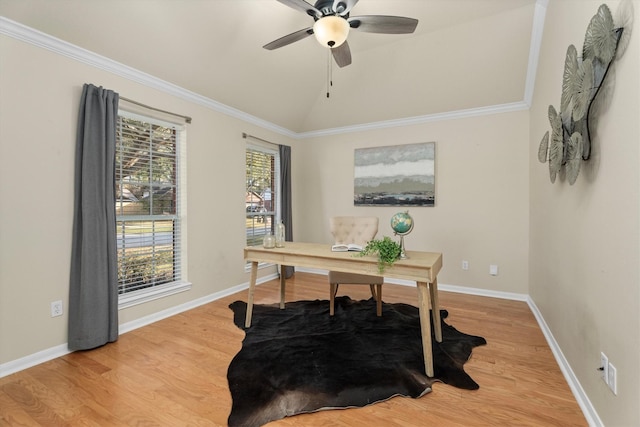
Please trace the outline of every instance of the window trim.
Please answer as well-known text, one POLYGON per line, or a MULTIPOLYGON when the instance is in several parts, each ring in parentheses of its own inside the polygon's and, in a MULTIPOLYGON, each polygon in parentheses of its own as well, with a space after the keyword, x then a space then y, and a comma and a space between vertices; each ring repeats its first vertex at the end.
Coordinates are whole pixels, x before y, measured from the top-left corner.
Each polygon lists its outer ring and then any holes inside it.
POLYGON ((118 310, 120 310, 151 301, 172 295, 190 290, 192 286, 190 282, 182 280, 163 284, 119 295, 118 302, 118 310))
POLYGON ((172 295, 190 290, 193 284, 187 280, 187 224, 186 207, 187 182, 186 165, 187 161, 186 154, 186 126, 182 123, 178 123, 163 119, 159 119, 152 116, 138 113, 119 108, 118 116, 129 118, 166 127, 176 127, 176 137, 177 189, 177 207, 176 218, 180 231, 178 235, 180 242, 180 279, 175 281, 118 295, 118 310, 120 310, 155 300, 172 295))
MULTIPOLYGON (((281 174, 280 169, 281 161, 279 151, 277 145, 266 141, 259 140, 248 135, 246 137, 245 152, 250 149, 256 151, 263 152, 274 156, 274 187, 276 191, 276 199, 274 219, 275 223, 278 223, 281 219, 282 211, 281 206, 281 174)), ((269 262, 260 262, 258 265, 258 269, 264 269, 276 265, 275 263, 269 262)), ((245 274, 251 271, 251 262, 245 262, 244 267, 245 274)), ((247 190, 245 182, 245 193, 247 190)), ((247 229, 245 226, 245 235, 247 229)))

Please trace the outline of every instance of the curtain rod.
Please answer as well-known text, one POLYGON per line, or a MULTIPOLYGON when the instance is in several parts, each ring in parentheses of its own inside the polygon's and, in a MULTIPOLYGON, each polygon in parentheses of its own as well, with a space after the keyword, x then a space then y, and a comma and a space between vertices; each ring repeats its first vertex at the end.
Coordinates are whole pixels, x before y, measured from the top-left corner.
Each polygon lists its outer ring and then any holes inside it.
POLYGON ((149 109, 159 112, 171 115, 182 118, 189 124, 192 122, 192 118, 188 116, 183 115, 171 112, 157 108, 153 107, 147 105, 127 98, 122 96, 119 96, 119 100, 120 99, 133 104, 149 109))
POLYGON ((243 132, 242 135, 243 138, 245 139, 249 137, 262 142, 270 144, 274 144, 274 143, 254 136, 243 132))

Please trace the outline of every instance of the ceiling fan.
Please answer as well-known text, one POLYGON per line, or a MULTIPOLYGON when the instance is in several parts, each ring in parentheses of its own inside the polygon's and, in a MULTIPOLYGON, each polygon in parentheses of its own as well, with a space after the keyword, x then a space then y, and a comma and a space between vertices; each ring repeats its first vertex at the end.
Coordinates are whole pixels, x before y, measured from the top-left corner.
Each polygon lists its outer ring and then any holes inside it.
POLYGON ((387 34, 406 34, 413 33, 418 23, 417 19, 405 17, 377 15, 358 16, 350 17, 351 9, 357 4, 359 0, 318 0, 312 5, 303 0, 276 0, 281 3, 307 14, 313 18, 315 22, 313 26, 295 32, 282 37, 263 46, 266 50, 274 50, 305 38, 313 34, 321 45, 330 48, 334 59, 340 68, 351 64, 351 54, 349 46, 346 40, 350 29, 365 32, 387 34))

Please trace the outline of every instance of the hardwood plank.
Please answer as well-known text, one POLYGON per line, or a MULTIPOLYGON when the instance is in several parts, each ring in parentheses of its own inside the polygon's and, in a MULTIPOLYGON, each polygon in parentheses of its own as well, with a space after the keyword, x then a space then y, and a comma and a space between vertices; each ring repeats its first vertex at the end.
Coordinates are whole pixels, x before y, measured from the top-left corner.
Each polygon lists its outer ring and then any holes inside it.
MULTIPOLYGON (((231 399, 226 378, 228 365, 241 347, 244 332, 235 327, 228 304, 236 300, 246 301, 248 292, 244 291, 124 334, 116 342, 91 351, 77 352, 0 379, 0 426, 130 426, 157 425, 224 426, 230 411, 231 399)), ((427 425, 450 426, 586 426, 586 421, 562 374, 527 303, 439 291, 440 306, 448 311, 447 323, 466 333, 486 337, 488 344, 475 349, 464 369, 481 385, 479 390, 468 392, 436 382, 432 392, 419 399, 397 397, 363 408, 325 411, 293 417, 273 422, 268 426, 288 426, 333 427, 371 425, 418 427, 427 425)), ((329 299, 329 285, 325 276, 297 272, 287 283, 285 300, 329 299)), ((384 284, 383 301, 417 305, 418 293, 415 287, 384 284)), ((279 280, 274 280, 256 287, 255 304, 279 303, 279 280)), ((337 293, 356 299, 371 298, 369 287, 342 285, 337 293)))
POLYGON ((0 426, 38 426, 38 422, 28 415, 19 405, 3 392, 0 392, 0 426))

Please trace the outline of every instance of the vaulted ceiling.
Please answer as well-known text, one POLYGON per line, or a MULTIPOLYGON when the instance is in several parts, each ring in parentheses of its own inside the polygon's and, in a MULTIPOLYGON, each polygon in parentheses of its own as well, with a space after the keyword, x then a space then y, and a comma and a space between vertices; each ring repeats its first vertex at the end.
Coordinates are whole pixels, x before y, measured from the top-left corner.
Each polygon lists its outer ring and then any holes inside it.
POLYGON ((263 50, 263 45, 285 35, 313 25, 313 18, 273 0, 0 0, 0 15, 218 102, 295 133, 302 133, 418 117, 519 102, 524 100, 536 0, 359 0, 350 15, 393 15, 419 19, 415 33, 406 35, 386 35, 351 31, 348 38, 353 60, 352 64, 343 68, 332 65, 332 85, 327 99, 328 53, 312 36, 274 51, 263 50))

